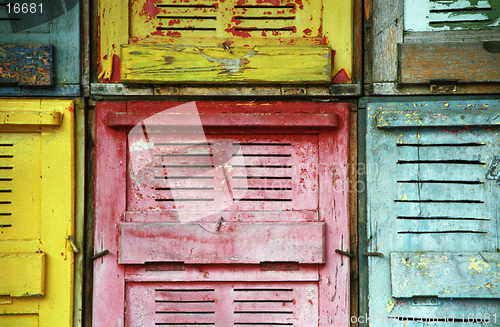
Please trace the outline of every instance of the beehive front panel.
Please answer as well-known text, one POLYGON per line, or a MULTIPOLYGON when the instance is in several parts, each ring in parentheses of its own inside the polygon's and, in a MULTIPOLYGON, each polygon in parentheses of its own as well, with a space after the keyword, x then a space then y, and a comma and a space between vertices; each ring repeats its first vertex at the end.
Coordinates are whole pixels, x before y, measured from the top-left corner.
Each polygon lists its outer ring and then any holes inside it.
POLYGON ((56 323, 59 326, 73 326, 73 248, 70 241, 73 237, 74 219, 74 168, 73 101, 43 100, 4 100, 0 100, 0 114, 2 118, 0 129, 0 263, 2 267, 0 275, 0 325, 5 326, 44 326, 56 323))
POLYGON ((489 316, 492 320, 499 307, 496 272, 500 256, 497 250, 499 240, 497 204, 498 200, 497 166, 498 140, 495 118, 498 114, 498 101, 422 101, 411 103, 371 103, 368 108, 367 131, 368 226, 369 280, 369 310, 375 326, 386 326, 389 320, 393 326, 403 326, 409 322, 416 326, 423 321, 434 321, 439 324, 460 326, 466 322, 480 323, 489 316))
MULTIPOLYGON (((96 287, 106 284, 105 288, 116 291, 94 298, 95 326, 118 321, 133 324, 172 324, 201 322, 218 326, 256 324, 323 325, 327 320, 338 319, 340 325, 348 324, 346 299, 347 293, 346 267, 340 257, 327 257, 327 253, 334 253, 334 246, 347 248, 342 236, 347 225, 341 188, 346 185, 344 167, 347 127, 344 123, 349 105, 324 106, 313 104, 297 105, 246 103, 231 104, 225 103, 194 102, 190 103, 159 103, 99 104, 98 139, 114 135, 120 142, 98 143, 98 191, 116 193, 99 180, 120 178, 120 185, 112 184, 124 193, 117 196, 121 207, 112 209, 114 220, 110 222, 109 210, 99 205, 96 223, 96 239, 99 243, 99 251, 108 250, 107 254, 96 262, 96 287), (103 301, 112 302, 114 316, 100 309, 103 301), (120 156, 110 156, 105 148, 119 146, 120 156), (330 303, 344 303, 339 310, 328 305, 320 306, 327 298, 330 303), (109 280, 110 270, 122 277, 117 280, 109 280), (339 154, 335 160, 325 160, 327 148, 329 155, 339 154), (332 208, 332 196, 338 200, 336 208, 332 208), (191 124, 197 120, 201 124, 200 129, 191 124), (197 112, 177 112, 181 108, 197 112), (275 126, 272 133, 268 133, 269 126, 275 126), (300 123, 290 117, 300 117, 300 123)), ((115 201, 112 196, 104 201, 115 201)))
POLYGON ((329 83, 342 70, 342 77, 334 83, 351 83, 352 65, 352 2, 330 0, 318 1, 299 1, 291 0, 269 1, 220 1, 212 2, 203 0, 187 3, 174 0, 162 1, 142 0, 116 6, 113 1, 103 0, 100 4, 100 69, 99 78, 101 82, 150 83, 229 83, 233 82, 252 83, 329 83))

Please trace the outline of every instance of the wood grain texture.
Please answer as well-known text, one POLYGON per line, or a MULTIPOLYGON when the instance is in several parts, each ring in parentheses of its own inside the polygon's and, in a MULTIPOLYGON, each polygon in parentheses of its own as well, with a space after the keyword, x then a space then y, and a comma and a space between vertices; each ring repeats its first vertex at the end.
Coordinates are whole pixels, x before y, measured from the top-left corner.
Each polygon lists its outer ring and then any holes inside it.
POLYGON ((397 44, 403 42, 403 0, 373 0, 373 10, 372 14, 373 34, 371 41, 373 45, 372 83, 395 81, 397 78, 397 44))
POLYGON ((407 298, 417 296, 429 296, 443 298, 487 298, 496 299, 500 296, 499 279, 497 278, 500 274, 500 253, 496 252, 392 252, 391 257, 391 274, 392 296, 396 298, 407 298))
POLYGON ((53 84, 53 76, 54 72, 53 59, 53 45, 39 45, 17 44, 0 44, 0 84, 8 83, 12 83, 20 85, 32 85, 47 86, 53 84))
POLYGON ((217 223, 133 223, 120 223, 120 241, 119 264, 143 264, 147 262, 168 262, 179 261, 189 264, 222 264, 274 262, 324 263, 325 259, 324 238, 324 223, 255 223, 222 222, 220 228, 216 230, 217 223), (190 243, 186 240, 196 240, 190 243))
POLYGON ((121 47, 121 82, 145 83, 208 82, 214 83, 245 82, 286 82, 290 83, 305 82, 330 82, 331 76, 331 62, 330 51, 329 47, 312 46, 308 47, 288 46, 258 46, 246 48, 242 47, 232 48, 230 52, 222 47, 156 46, 149 45, 131 45, 121 47))
POLYGON ((449 42, 442 43, 433 43, 413 44, 405 43, 400 46, 400 82, 404 84, 411 83, 428 83, 434 80, 444 80, 453 81, 461 83, 474 82, 500 82, 500 54, 486 51, 482 42, 459 43, 449 42))

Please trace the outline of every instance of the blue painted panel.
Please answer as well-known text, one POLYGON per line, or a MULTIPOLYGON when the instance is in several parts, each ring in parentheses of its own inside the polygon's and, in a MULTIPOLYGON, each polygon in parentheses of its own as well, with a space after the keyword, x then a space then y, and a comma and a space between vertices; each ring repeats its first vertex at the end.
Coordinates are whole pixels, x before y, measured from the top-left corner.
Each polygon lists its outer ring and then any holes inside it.
MULTIPOLYGON (((53 52, 54 76, 53 80, 56 87, 39 90, 35 88, 22 88, 20 92, 15 92, 12 88, 7 91, 0 91, 0 95, 19 96, 38 96, 42 95, 49 96, 77 96, 81 93, 75 91, 81 81, 81 74, 80 69, 81 65, 80 40, 80 0, 56 0, 50 1, 34 0, 29 2, 36 5, 37 13, 8 13, 7 6, 0 5, 0 17, 5 19, 0 21, 0 38, 2 43, 45 44, 51 44, 54 48, 53 52)), ((6 3, 6 0, 0 0, 0 2, 6 3)))
POLYGON ((59 96, 80 96, 81 89, 80 85, 69 85, 56 85, 49 87, 30 87, 26 86, 20 87, 0 87, 0 96, 53 96, 56 94, 59 96))
MULTIPOLYGON (((459 316, 492 314, 500 312, 500 300, 486 291, 467 294, 467 298, 440 299, 435 301, 431 291, 425 293, 410 289, 413 281, 411 274, 397 279, 398 286, 407 282, 410 288, 394 297, 391 285, 391 269, 396 263, 390 260, 391 253, 403 253, 417 252, 424 255, 420 268, 431 267, 434 263, 424 254, 436 252, 449 252, 457 256, 461 253, 472 252, 496 254, 499 242, 499 206, 500 192, 496 180, 487 178, 490 167, 496 156, 500 156, 500 126, 484 123, 500 115, 500 100, 385 102, 378 102, 372 99, 367 108, 366 158, 367 162, 367 251, 383 253, 383 257, 369 257, 369 314, 380 318, 371 320, 371 326, 409 326, 403 318, 424 318, 430 315, 443 320, 449 314, 459 316), (453 110, 452 120, 442 125, 442 114, 453 110), (387 112, 399 112, 388 123, 380 124, 380 117, 390 118, 387 112), (404 119, 406 114, 413 115, 417 109, 422 119, 404 119), (469 120, 471 125, 463 124, 460 111, 464 112, 464 120, 469 120), (387 322, 390 317, 397 317, 396 321, 387 322)), ((430 273, 417 277, 428 282, 429 291, 434 283, 444 289, 458 277, 448 278, 430 273)), ((451 327, 462 326, 464 322, 457 321, 444 324, 451 327)), ((461 280, 474 278, 472 272, 461 280)), ((413 326, 427 326, 426 324, 409 324, 413 326)), ((437 323, 429 326, 438 326, 444 322, 437 323)))

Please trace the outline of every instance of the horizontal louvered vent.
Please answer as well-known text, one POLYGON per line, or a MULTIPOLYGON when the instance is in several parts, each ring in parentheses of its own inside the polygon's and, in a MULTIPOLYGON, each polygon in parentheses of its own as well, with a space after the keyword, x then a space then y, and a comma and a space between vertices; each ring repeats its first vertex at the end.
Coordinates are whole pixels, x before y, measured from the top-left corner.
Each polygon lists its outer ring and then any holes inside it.
POLYGON ((399 158, 397 162, 398 176, 398 198, 393 201, 398 205, 398 214, 397 219, 407 221, 402 225, 407 227, 399 230, 398 234, 487 234, 491 217, 486 215, 485 204, 484 180, 486 164, 481 156, 484 143, 472 143, 397 144, 399 158))
POLYGON ((424 31, 447 30, 474 29, 496 29, 500 28, 500 0, 426 0, 424 1, 405 1, 405 8, 404 23, 406 31, 424 31))
POLYGON ((139 323, 149 326, 218 326, 222 327, 231 326, 287 326, 304 327, 313 325, 318 308, 317 285, 300 282, 252 282, 248 283, 234 282, 181 282, 177 283, 127 283, 127 325, 134 326, 139 323))
MULTIPOLYGON (((174 0, 164 0, 156 5, 159 13, 156 17, 156 30, 161 31, 166 31, 168 36, 198 37, 204 33, 208 36, 213 36, 214 32, 220 35, 247 37, 274 37, 293 36, 297 34, 297 26, 302 26, 301 17, 297 17, 297 12, 304 10, 304 6, 309 5, 308 1, 278 1, 266 2, 253 0, 249 1, 230 1, 226 2, 192 1, 188 3, 180 3, 174 0)), ((306 33, 307 37, 313 30, 309 29, 306 33)))
POLYGON ((214 175, 218 170, 222 170, 230 193, 233 201, 275 201, 286 202, 291 201, 292 167, 291 143, 242 143, 232 142, 230 147, 231 151, 218 156, 214 143, 154 143, 155 171, 155 179, 161 184, 155 188, 159 193, 155 201, 159 202, 170 201, 196 201, 201 202, 214 201, 216 188, 219 183, 214 175), (226 165, 231 158, 236 158, 236 164, 226 165))
POLYGON ((12 201, 12 186, 13 176, 12 174, 14 166, 13 165, 14 156, 12 152, 14 145, 13 143, 2 142, 0 145, 0 228, 8 228, 12 227, 12 223, 3 221, 5 219, 9 219, 12 215, 11 209, 12 201))

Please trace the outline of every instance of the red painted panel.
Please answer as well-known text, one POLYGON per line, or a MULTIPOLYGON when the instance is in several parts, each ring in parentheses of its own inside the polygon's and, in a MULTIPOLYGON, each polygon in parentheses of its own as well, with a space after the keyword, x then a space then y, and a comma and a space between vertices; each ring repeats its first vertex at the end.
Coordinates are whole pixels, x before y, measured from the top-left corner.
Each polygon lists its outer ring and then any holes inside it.
MULTIPOLYGON (((168 287, 207 287, 214 290, 216 326, 228 326, 235 322, 278 322, 275 316, 263 313, 265 307, 257 300, 265 300, 264 291, 252 290, 240 291, 253 299, 234 298, 233 288, 272 287, 293 287, 297 305, 286 302, 282 308, 293 308, 293 326, 349 326, 349 258, 336 254, 335 249, 349 250, 347 161, 348 157, 349 104, 323 103, 195 102, 199 113, 240 113, 325 114, 329 117, 339 116, 337 127, 322 127, 325 123, 315 124, 296 123, 278 127, 217 126, 220 120, 211 127, 196 129, 203 137, 185 136, 190 133, 178 133, 173 136, 157 126, 146 126, 147 139, 142 128, 107 126, 109 117, 117 117, 114 112, 145 113, 149 116, 180 105, 194 105, 174 102, 125 102, 121 103, 96 103, 97 136, 95 253, 107 249, 111 252, 95 261, 94 326, 154 326, 154 322, 173 323, 189 323, 195 315, 197 322, 211 321, 205 313, 193 313, 188 317, 178 314, 156 312, 183 308, 176 302, 161 302, 156 290, 168 287), (325 264, 299 264, 299 271, 260 271, 259 261, 283 261, 283 255, 301 259, 311 257, 301 247, 300 242, 315 240, 317 249, 317 233, 297 231, 289 226, 314 226, 324 224, 324 240, 321 246, 325 264), (143 262, 151 260, 166 260, 164 254, 181 252, 183 248, 185 257, 191 260, 189 251, 196 248, 207 259, 186 263, 182 271, 147 271, 142 264, 118 264, 119 256, 124 262, 143 262), (223 217, 220 229, 226 239, 232 237, 224 231, 230 226, 250 226, 251 233, 245 234, 235 248, 229 248, 213 230, 219 217, 223 217), (218 247, 222 248, 221 255, 240 254, 248 264, 222 264, 206 255, 216 253, 218 247), (148 236, 165 232, 155 227, 140 237, 141 230, 132 226, 165 226, 169 224, 181 227, 175 232, 169 230, 170 236, 148 240, 148 236), (278 247, 271 245, 295 232, 296 246, 278 247), (119 249, 119 226, 136 235, 119 249), (205 146, 162 144, 173 140, 214 144, 205 146), (176 243, 182 230, 187 231, 186 237, 196 236, 197 240, 176 243), (180 193, 190 204, 174 202, 180 193), (201 199, 211 194, 214 201, 193 201, 188 199, 201 199), (272 235, 282 226, 287 226, 278 238, 272 235), (157 251, 157 255, 147 259, 151 249, 157 251), (251 197, 251 201, 235 201, 243 197, 251 197), (203 153, 215 156, 185 156, 203 153), (188 164, 195 167, 171 167, 188 164), (232 302, 236 299, 255 302, 232 302), (234 146, 238 150, 233 153, 229 151, 234 146), (124 259, 133 254, 133 260, 124 259), (208 244, 200 243, 203 238, 208 244)), ((194 310, 198 306, 186 304, 186 310, 194 310)), ((200 304, 201 312, 208 304, 200 304)))
POLYGON ((146 262, 160 262, 181 261, 185 263, 203 263, 207 264, 220 263, 232 264, 237 263, 252 263, 257 264, 261 262, 276 261, 307 263, 324 263, 324 223, 268 223, 212 222, 176 223, 127 223, 120 223, 120 247, 119 264, 142 264, 146 262))

